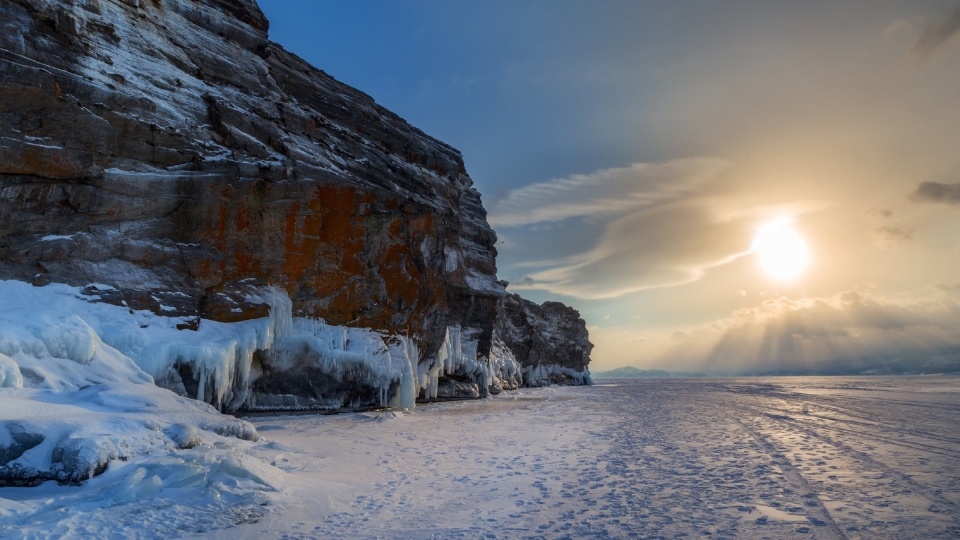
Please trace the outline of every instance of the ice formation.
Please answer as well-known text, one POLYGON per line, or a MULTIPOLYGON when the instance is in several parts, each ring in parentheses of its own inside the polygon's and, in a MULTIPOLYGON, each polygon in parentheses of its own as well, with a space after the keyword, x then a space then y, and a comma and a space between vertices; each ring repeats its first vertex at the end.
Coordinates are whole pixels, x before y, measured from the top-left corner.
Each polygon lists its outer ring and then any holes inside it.
POLYGON ((539 364, 535 366, 522 367, 524 385, 531 387, 549 386, 553 384, 584 385, 591 385, 593 382, 588 368, 583 368, 582 370, 564 367, 556 364, 539 364))
POLYGON ((59 284, 36 287, 20 281, 0 281, 0 473, 10 484, 48 478, 75 482, 100 472, 111 459, 135 457, 158 448, 189 448, 199 442, 194 426, 225 436, 256 438, 256 433, 245 422, 220 415, 206 401, 223 410, 293 407, 339 408, 347 405, 333 398, 329 401, 272 401, 254 386, 265 365, 280 373, 305 365, 339 381, 350 375, 377 392, 380 407, 413 408, 418 397, 444 397, 443 386, 452 384, 458 394, 480 396, 521 385, 521 368, 504 344, 496 342, 490 357, 477 358, 477 341, 470 330, 449 326, 441 350, 421 362, 418 346, 411 337, 385 335, 366 329, 327 325, 321 320, 292 317, 290 300, 284 291, 270 287, 250 294, 249 301, 269 304, 270 316, 231 324, 203 320, 196 331, 177 330, 184 318, 162 316, 100 301, 111 289, 101 284, 80 288, 59 284), (186 399, 180 371, 186 365, 197 381, 196 400, 186 399), (136 421, 124 419, 127 413, 141 414, 136 421), (154 385, 155 380, 182 395, 154 385))
MULTIPOLYGON (((159 316, 147 311, 137 311, 99 301, 111 288, 95 284, 82 289, 55 283, 41 288, 13 280, 0 283, 0 302, 6 315, 0 315, 0 348, 3 386, 19 385, 23 368, 47 386, 67 389, 68 380, 46 371, 42 363, 70 361, 82 365, 90 362, 98 350, 108 347, 119 360, 142 370, 141 381, 151 379, 176 390, 184 384, 176 368, 187 365, 197 382, 196 397, 226 410, 278 407, 278 403, 262 404, 252 386, 257 377, 254 355, 259 352, 272 370, 283 372, 303 364, 335 378, 358 372, 362 383, 378 390, 380 407, 412 408, 421 392, 428 398, 437 398, 439 379, 446 376, 455 376, 475 383, 481 396, 491 388, 516 388, 520 383, 520 367, 505 346, 495 347, 491 358, 477 357, 477 339, 458 326, 449 327, 440 350, 421 362, 421 354, 413 337, 385 335, 368 329, 327 325, 322 320, 292 317, 290 299, 284 291, 268 287, 251 294, 246 300, 270 305, 269 317, 231 323, 203 320, 196 331, 177 330, 184 318, 159 316)), ((326 403, 327 408, 338 408, 342 403, 326 403)))
POLYGON ((10 358, 0 353, 0 388, 6 387, 9 388, 21 388, 23 384, 22 376, 18 365, 10 358))
MULTIPOLYGON (((160 337, 174 333, 176 322, 103 303, 91 303, 94 297, 76 288, 59 285, 37 288, 20 281, 0 281, 0 485, 34 485, 46 480, 77 482, 103 472, 110 460, 130 459, 159 450, 169 450, 193 446, 202 437, 256 439, 256 431, 248 422, 223 415, 205 402, 184 398, 153 384, 154 379, 121 349, 148 353, 137 358, 147 367, 157 362, 160 337)), ((247 333, 266 333, 270 327, 247 328, 247 333)))
POLYGON ((524 383, 524 377, 522 371, 522 367, 515 357, 513 353, 497 333, 494 333, 490 359, 491 369, 494 380, 490 387, 493 391, 502 390, 511 390, 519 388, 524 383))

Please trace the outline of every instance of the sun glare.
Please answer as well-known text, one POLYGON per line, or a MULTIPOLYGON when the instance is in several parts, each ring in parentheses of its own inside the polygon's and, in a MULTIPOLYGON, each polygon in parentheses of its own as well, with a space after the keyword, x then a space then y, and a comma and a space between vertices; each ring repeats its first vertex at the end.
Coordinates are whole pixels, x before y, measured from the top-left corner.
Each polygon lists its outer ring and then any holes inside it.
POLYGON ((762 225, 754 239, 753 248, 758 254, 760 265, 769 275, 775 279, 784 281, 793 279, 800 275, 810 263, 810 254, 806 243, 803 239, 792 227, 792 220, 788 218, 780 218, 762 225))

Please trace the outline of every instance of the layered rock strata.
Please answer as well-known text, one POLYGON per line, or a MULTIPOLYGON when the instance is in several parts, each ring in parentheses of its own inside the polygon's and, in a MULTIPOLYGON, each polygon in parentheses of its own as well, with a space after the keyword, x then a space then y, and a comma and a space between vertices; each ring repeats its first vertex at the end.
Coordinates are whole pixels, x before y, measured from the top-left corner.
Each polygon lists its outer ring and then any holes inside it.
POLYGON ((482 395, 521 384, 514 357, 492 347, 498 300, 506 293, 495 277, 496 238, 459 152, 419 131, 366 95, 334 79, 267 39, 268 22, 253 0, 0 0, 0 278, 45 284, 62 283, 83 288, 83 298, 175 320, 185 346, 161 346, 142 336, 101 337, 137 362, 161 385, 230 410, 383 406, 449 393, 482 395), (269 321, 232 334, 215 345, 190 335, 205 325, 258 321, 269 321), (382 358, 391 368, 373 374, 382 358))

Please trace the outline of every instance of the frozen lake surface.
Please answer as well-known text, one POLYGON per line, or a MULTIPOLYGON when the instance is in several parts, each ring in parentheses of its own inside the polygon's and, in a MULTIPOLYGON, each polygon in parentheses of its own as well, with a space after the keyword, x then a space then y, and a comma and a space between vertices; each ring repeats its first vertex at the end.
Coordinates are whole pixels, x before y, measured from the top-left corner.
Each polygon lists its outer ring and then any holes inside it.
MULTIPOLYGON (((62 507, 56 519, 25 511, 0 514, 0 531, 5 535, 39 537, 95 534, 100 537, 327 538, 696 538, 957 538, 960 528, 960 377, 792 377, 729 379, 657 379, 600 382, 596 386, 520 390, 486 400, 425 405, 409 413, 385 412, 331 416, 276 416, 251 418, 265 441, 220 442, 216 452, 236 452, 263 465, 264 490, 247 497, 237 488, 217 504, 186 505, 160 487, 141 497, 104 505, 62 507)), ((200 448, 118 464, 80 488, 47 484, 38 488, 0 489, 0 504, 32 509, 60 498, 96 494, 153 461, 204 451, 200 448)))

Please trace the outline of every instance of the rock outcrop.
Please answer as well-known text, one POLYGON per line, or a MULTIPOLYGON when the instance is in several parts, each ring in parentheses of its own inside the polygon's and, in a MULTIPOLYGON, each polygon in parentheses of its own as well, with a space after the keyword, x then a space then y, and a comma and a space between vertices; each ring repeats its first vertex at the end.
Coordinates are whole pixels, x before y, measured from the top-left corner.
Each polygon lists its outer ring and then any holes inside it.
MULTIPOLYGON (((384 405, 409 386, 424 399, 461 388, 479 395, 520 384, 512 359, 492 347, 498 300, 506 293, 496 279, 496 238, 459 152, 421 132, 359 91, 339 82, 267 39, 268 22, 253 0, 0 0, 0 279, 85 286, 85 298, 174 319, 185 337, 207 322, 236 323, 267 317, 325 321, 321 332, 335 341, 272 353, 235 344, 237 369, 221 369, 214 380, 204 374, 210 360, 172 350, 150 365, 157 383, 231 410, 384 405), (370 383, 369 362, 358 361, 348 369, 332 367, 330 354, 351 354, 351 333, 335 327, 362 328, 384 340, 371 352, 404 364, 392 384, 370 383)), ((113 345, 137 360, 137 340, 120 336, 113 345)), ((272 333, 250 343, 274 343, 272 333)))
POLYGON ((549 301, 539 305, 514 294, 507 294, 498 301, 498 314, 493 339, 495 348, 507 349, 521 366, 524 386, 543 386, 553 384, 591 384, 591 377, 588 366, 593 345, 590 341, 585 321, 581 318, 578 311, 561 303, 549 301))

